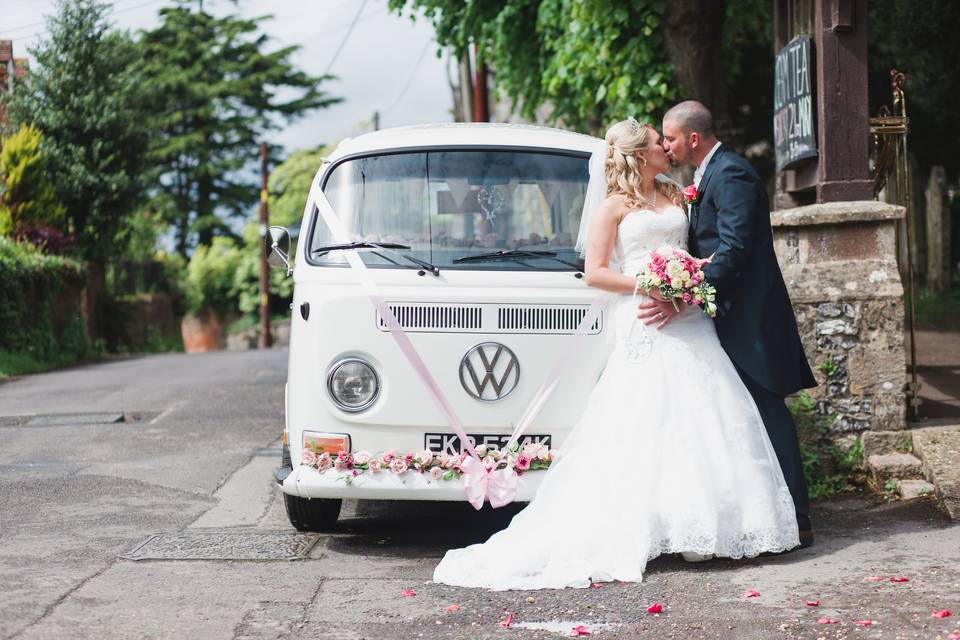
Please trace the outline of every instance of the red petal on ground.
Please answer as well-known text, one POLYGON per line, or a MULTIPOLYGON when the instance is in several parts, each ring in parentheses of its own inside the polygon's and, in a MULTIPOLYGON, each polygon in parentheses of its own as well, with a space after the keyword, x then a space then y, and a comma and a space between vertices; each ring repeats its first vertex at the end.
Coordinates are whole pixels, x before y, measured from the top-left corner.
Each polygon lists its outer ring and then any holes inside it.
POLYGON ((817 620, 818 624, 837 624, 840 622, 839 620, 827 617, 823 617, 817 620))
POLYGON ((745 592, 744 591, 743 597, 748 598, 758 597, 761 595, 760 592, 753 590, 749 590, 745 592))
POLYGON ((449 612, 455 612, 460 610, 460 606, 457 604, 451 604, 444 609, 444 611, 449 612))
POLYGON ((604 584, 595 583, 591 583, 590 588, 593 589, 600 589, 604 588, 604 584))
POLYGON ((582 636, 591 635, 590 629, 583 625, 579 625, 572 628, 572 636, 582 636))
POLYGON ((940 618, 946 618, 952 615, 951 611, 947 610, 934 610, 931 615, 931 617, 940 618))
POLYGON ((909 582, 909 578, 903 577, 890 577, 889 580, 891 582, 898 583, 902 583, 909 582))
POLYGON ((652 614, 657 614, 662 613, 663 609, 661 604, 656 602, 652 604, 647 608, 647 613, 652 614))
POLYGON ((817 600, 809 600, 805 602, 805 605, 811 607, 817 607, 821 604, 819 599, 817 600))
POLYGON ((864 582, 879 582, 884 580, 885 579, 881 576, 869 576, 863 579, 864 582))
POLYGON ((411 589, 406 589, 401 592, 401 597, 413 597, 417 595, 416 592, 411 589))
POLYGON ((511 626, 513 620, 513 616, 512 612, 507 614, 507 618, 500 621, 499 624, 502 628, 507 628, 511 626))
POLYGON ((866 627, 869 626, 876 624, 876 621, 870 620, 860 620, 858 621, 854 621, 854 624, 857 625, 866 627))

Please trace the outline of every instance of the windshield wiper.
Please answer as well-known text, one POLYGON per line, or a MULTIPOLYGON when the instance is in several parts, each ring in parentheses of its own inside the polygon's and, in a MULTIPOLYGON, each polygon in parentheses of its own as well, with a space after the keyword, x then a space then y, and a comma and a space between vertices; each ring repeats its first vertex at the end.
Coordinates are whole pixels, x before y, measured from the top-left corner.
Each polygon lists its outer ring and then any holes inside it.
POLYGON ((516 261, 525 264, 522 259, 549 259, 573 268, 579 271, 579 267, 574 263, 558 258, 556 252, 550 251, 512 249, 461 257, 453 260, 454 263, 480 262, 501 260, 516 261))
MULTIPOLYGON (((317 248, 312 251, 313 256, 319 256, 327 253, 331 251, 342 250, 351 250, 367 248, 374 249, 400 257, 409 261, 418 267, 429 271, 435 276, 439 276, 440 271, 438 267, 424 260, 395 251, 395 249, 406 250, 411 249, 411 246, 395 243, 352 242, 352 243, 332 245, 317 248)), ((380 256, 377 251, 372 252, 380 256)))

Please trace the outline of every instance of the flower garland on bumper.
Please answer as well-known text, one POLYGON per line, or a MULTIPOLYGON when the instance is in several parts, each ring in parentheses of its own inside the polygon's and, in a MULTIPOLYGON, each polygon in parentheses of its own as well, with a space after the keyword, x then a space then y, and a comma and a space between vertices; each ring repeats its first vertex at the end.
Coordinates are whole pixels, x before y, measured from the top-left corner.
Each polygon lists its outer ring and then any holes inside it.
MULTIPOLYGON (((343 452, 333 454, 309 448, 303 452, 301 464, 323 472, 334 469, 342 472, 339 478, 348 481, 362 474, 377 474, 381 473, 399 475, 410 473, 427 474, 434 480, 454 480, 460 478, 464 472, 462 465, 471 454, 466 451, 460 454, 440 454, 427 450, 417 453, 400 454, 394 451, 380 452, 375 454, 362 450, 354 454, 343 452)), ((526 472, 548 469, 555 458, 556 452, 544 444, 530 443, 521 447, 519 443, 504 451, 485 445, 480 445, 473 449, 489 472, 510 468, 518 477, 526 472)))

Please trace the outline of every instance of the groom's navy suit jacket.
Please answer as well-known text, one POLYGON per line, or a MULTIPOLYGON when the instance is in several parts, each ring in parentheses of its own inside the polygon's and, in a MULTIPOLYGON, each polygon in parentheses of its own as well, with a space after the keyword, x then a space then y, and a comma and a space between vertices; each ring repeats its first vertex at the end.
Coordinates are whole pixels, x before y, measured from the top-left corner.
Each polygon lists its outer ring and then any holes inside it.
POLYGON ((816 384, 803 350, 794 314, 774 251, 767 194, 759 177, 749 163, 724 145, 720 145, 706 168, 699 184, 699 202, 690 212, 690 251, 697 257, 713 256, 713 261, 704 268, 705 278, 716 287, 718 311, 715 324, 722 346, 739 369, 762 387, 780 396, 785 396, 816 384))

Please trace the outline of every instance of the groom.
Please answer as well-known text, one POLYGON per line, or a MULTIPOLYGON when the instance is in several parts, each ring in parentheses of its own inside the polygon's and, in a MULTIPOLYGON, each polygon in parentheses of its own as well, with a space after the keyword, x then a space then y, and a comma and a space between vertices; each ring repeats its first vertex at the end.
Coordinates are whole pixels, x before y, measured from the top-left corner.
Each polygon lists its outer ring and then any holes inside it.
MULTIPOLYGON (((712 261, 704 267, 705 279, 716 287, 718 312, 714 323, 721 343, 755 401, 780 464, 795 505, 802 547, 813 543, 808 497, 794 421, 784 402, 785 396, 816 385, 799 337, 796 320, 774 251, 767 194, 762 182, 749 163, 715 138, 711 112, 698 101, 685 101, 671 108, 663 118, 663 147, 673 165, 694 165, 697 195, 690 207, 689 250, 696 257, 712 256, 712 261)), ((672 304, 652 300, 641 305, 638 316, 648 324, 665 325, 678 313, 672 304)))

